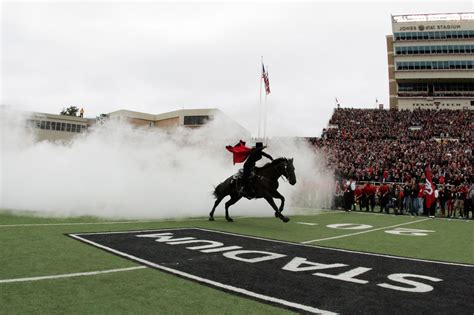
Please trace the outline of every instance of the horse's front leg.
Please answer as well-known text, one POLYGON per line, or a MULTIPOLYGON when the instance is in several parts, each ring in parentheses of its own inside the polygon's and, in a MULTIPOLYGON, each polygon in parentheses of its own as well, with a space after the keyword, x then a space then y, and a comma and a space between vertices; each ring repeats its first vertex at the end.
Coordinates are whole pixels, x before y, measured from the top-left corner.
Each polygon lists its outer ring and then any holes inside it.
MULTIPOLYGON (((281 204, 279 208, 280 214, 283 211, 285 202, 285 197, 282 195, 276 190, 272 193, 272 197, 275 198, 277 198, 281 200, 281 204)), ((277 213, 275 213, 275 217, 277 217, 277 213)))
POLYGON ((289 220, 289 218, 282 215, 274 201, 271 195, 269 193, 268 195, 264 195, 263 198, 271 205, 274 210, 276 214, 276 217, 280 218, 283 222, 288 222, 289 220))

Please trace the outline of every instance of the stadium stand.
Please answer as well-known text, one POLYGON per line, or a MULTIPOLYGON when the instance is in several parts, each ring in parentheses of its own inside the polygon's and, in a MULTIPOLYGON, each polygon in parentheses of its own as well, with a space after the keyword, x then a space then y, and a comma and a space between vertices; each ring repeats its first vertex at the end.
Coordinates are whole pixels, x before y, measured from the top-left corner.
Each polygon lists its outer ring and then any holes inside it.
MULTIPOLYGON (((334 111, 327 128, 323 130, 321 137, 309 139, 314 146, 325 153, 330 168, 334 170, 336 179, 340 184, 341 196, 349 190, 353 196, 354 192, 346 181, 352 179, 357 182, 357 187, 364 191, 363 186, 366 182, 375 182, 379 187, 381 183, 389 183, 388 192, 385 196, 377 189, 378 204, 383 203, 380 211, 390 212, 391 207, 396 214, 406 211, 414 215, 422 214, 433 215, 423 206, 425 174, 425 166, 431 165, 433 177, 433 183, 437 185, 437 202, 440 215, 467 217, 472 210, 473 173, 474 111, 470 110, 403 110, 357 109, 339 108, 334 111)), ((364 193, 360 199, 360 210, 364 206, 368 212, 368 194, 364 193)), ((352 208, 346 202, 342 201, 335 204, 347 210, 352 208)), ((348 200, 346 196, 339 200, 348 200)))

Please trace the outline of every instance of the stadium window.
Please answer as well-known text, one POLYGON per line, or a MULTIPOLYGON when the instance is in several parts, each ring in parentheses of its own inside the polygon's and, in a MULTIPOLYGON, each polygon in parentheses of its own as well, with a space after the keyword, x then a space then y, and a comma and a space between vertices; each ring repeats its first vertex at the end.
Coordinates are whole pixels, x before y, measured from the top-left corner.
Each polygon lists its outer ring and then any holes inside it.
POLYGON ((209 116, 205 115, 201 115, 203 116, 184 116, 184 125, 201 125, 205 124, 208 119, 209 121, 209 116))
POLYGON ((46 123, 45 125, 45 121, 41 121, 40 126, 41 129, 45 129, 46 123))
POLYGON ((56 122, 51 122, 51 130, 56 130, 56 122))
POLYGON ((71 124, 71 132, 76 132, 76 124, 71 124))
POLYGON ((66 131, 69 132, 71 131, 71 124, 70 123, 66 123, 66 131))
POLYGON ((61 124, 62 123, 58 122, 56 124, 56 131, 60 131, 61 129, 61 124))
POLYGON ((50 130, 51 128, 51 122, 50 121, 46 121, 46 127, 45 128, 46 130, 50 130))

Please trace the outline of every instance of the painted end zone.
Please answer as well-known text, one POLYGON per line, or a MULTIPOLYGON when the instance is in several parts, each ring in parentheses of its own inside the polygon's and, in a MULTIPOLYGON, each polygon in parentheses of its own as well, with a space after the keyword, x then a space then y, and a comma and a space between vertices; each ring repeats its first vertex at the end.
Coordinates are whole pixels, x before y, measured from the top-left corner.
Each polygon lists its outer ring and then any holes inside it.
POLYGON ((320 313, 389 313, 398 312, 472 314, 474 310, 474 301, 472 297, 472 286, 474 282, 473 265, 452 264, 408 259, 322 248, 203 229, 192 228, 139 231, 69 234, 74 238, 145 265, 220 289, 298 311, 320 313))

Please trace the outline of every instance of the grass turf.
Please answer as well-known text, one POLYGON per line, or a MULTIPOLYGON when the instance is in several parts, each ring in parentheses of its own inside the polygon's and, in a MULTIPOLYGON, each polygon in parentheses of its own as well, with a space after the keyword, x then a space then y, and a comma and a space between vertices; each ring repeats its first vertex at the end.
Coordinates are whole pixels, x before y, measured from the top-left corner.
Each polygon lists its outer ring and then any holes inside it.
MULTIPOLYGON (((332 247, 425 259, 474 264, 473 221, 437 219, 427 219, 420 217, 376 215, 363 213, 323 212, 318 215, 291 216, 291 221, 286 224, 275 218, 233 218, 237 221, 229 224, 221 217, 216 217, 217 221, 209 222, 206 218, 189 220, 121 223, 107 223, 100 219, 87 217, 75 218, 39 218, 29 214, 17 215, 4 210, 0 215, 0 280, 104 270, 138 266, 133 262, 110 254, 67 237, 64 233, 135 230, 181 227, 199 227, 295 242, 317 240, 312 245, 332 247), (384 232, 398 227, 434 231, 425 236, 392 235, 384 232), (353 230, 331 229, 326 226, 335 223, 369 224, 372 228, 365 230, 353 230), (320 240, 344 235, 348 237, 320 240), (317 225, 304 225, 297 222, 312 223, 317 225)), ((198 313, 267 314, 288 313, 285 310, 217 290, 149 268, 131 271, 82 277, 14 283, 0 283, 0 313, 198 313)))

